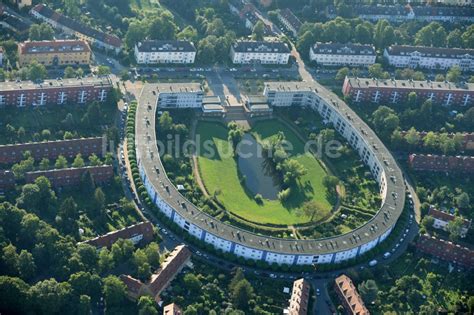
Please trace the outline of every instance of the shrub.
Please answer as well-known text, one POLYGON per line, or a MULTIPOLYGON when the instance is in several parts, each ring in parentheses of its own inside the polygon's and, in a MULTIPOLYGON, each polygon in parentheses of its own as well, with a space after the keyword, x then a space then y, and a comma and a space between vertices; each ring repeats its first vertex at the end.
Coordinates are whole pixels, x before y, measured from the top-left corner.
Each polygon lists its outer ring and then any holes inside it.
POLYGON ((257 204, 262 205, 263 203, 263 198, 261 194, 256 194, 254 198, 257 204))

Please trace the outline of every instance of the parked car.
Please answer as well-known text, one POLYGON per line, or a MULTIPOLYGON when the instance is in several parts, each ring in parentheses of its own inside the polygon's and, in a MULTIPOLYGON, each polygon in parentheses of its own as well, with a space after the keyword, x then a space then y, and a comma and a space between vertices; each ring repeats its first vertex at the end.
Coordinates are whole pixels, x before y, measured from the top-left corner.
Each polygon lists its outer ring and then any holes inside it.
POLYGON ((369 266, 372 267, 377 265, 378 263, 378 261, 377 260, 373 260, 369 262, 369 266))

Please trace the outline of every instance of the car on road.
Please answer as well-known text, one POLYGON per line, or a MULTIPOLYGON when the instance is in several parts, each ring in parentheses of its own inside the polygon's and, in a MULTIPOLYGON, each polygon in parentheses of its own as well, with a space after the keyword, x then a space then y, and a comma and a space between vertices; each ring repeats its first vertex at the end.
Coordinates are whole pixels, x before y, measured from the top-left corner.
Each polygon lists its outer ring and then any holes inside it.
POLYGON ((391 255, 391 253, 390 252, 386 252, 387 253, 384 253, 383 257, 385 258, 383 259, 388 259, 391 255))
POLYGON ((270 278, 276 279, 277 277, 275 274, 271 273, 270 276, 270 278))
POLYGON ((378 263, 378 261, 377 260, 373 260, 369 262, 369 266, 372 267, 377 265, 378 263))
POLYGON ((321 295, 320 289, 318 288, 316 288, 316 295, 319 296, 321 295))
POLYGON ((236 68, 230 68, 229 71, 234 72, 238 71, 237 70, 236 68))

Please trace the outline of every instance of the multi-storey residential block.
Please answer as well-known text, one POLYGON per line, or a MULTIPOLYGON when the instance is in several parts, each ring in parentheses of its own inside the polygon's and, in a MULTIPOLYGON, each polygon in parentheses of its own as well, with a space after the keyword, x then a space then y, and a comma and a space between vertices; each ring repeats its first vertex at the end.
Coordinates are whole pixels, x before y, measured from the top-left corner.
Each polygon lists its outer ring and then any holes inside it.
POLYGON ((134 245, 140 244, 143 245, 153 241, 154 237, 154 229, 153 224, 148 221, 144 221, 127 227, 120 230, 114 231, 108 233, 89 240, 84 241, 84 243, 94 246, 98 248, 111 248, 114 243, 120 239, 132 241, 134 245))
POLYGON ((414 68, 441 69, 448 69, 456 65, 465 71, 474 71, 474 49, 446 48, 415 46, 392 45, 384 50, 384 57, 391 66, 406 68, 407 67, 414 68))
POLYGON ((153 274, 147 283, 143 283, 139 280, 127 275, 121 275, 120 278, 123 281, 127 288, 128 294, 131 299, 135 299, 144 294, 153 296, 157 304, 161 300, 160 296, 161 292, 167 288, 171 282, 190 260, 191 256, 191 251, 184 245, 177 245, 169 254, 163 262, 157 272, 153 274))
POLYGON ((79 39, 87 41, 92 45, 101 48, 114 51, 116 54, 122 49, 122 40, 116 36, 104 33, 74 20, 55 11, 43 4, 38 4, 30 10, 30 14, 35 18, 49 24, 54 28, 59 29, 68 34, 76 37, 79 39))
POLYGON ((405 80, 361 78, 346 77, 342 89, 343 94, 355 102, 380 103, 399 104, 405 102, 411 92, 415 92, 419 102, 429 100, 436 104, 447 106, 472 106, 474 103, 474 84, 470 83, 458 84, 447 82, 423 81, 405 80))
POLYGON ((351 279, 347 276, 343 274, 335 279, 335 290, 347 314, 358 315, 368 315, 370 314, 358 292, 351 279))
POLYGON ((351 44, 327 43, 317 43, 311 47, 309 54, 311 60, 320 65, 329 66, 341 66, 345 65, 362 67, 374 64, 376 59, 376 54, 374 46, 369 45, 351 44))
POLYGON ((303 278, 293 281, 293 287, 289 305, 288 312, 289 315, 306 315, 308 312, 308 307, 310 296, 310 284, 303 278))
POLYGON ((108 93, 112 88, 112 83, 109 77, 87 77, 79 79, 68 79, 48 80, 38 83, 31 81, 17 81, 3 82, 0 86, 0 107, 9 106, 25 107, 30 106, 59 105, 72 103, 75 104, 83 104, 94 101, 103 102, 107 100, 108 93))
MULTIPOLYGON (((443 211, 437 210, 434 206, 430 206, 428 213, 428 215, 434 218, 433 227, 433 228, 438 229, 447 230, 447 225, 456 218, 456 216, 452 214, 443 211)), ((462 239, 466 236, 471 226, 471 221, 466 219, 462 218, 463 222, 463 226, 462 226, 460 235, 462 239)))
POLYGON ((282 42, 249 41, 238 41, 231 46, 230 57, 234 64, 248 64, 252 63, 271 64, 287 64, 290 56, 290 50, 286 44, 282 42))
POLYGON ((29 41, 18 44, 18 53, 20 66, 27 66, 34 60, 46 66, 56 66, 79 65, 87 65, 90 63, 91 55, 91 51, 89 45, 86 41, 78 40, 54 40, 50 41, 29 41))
POLYGON ((14 188, 15 186, 15 177, 13 172, 9 170, 0 170, 0 191, 3 191, 14 188))
MULTIPOLYGON (((434 21, 445 22, 474 22, 474 8, 458 7, 434 6, 427 5, 423 6, 399 5, 378 5, 351 5, 351 9, 352 15, 366 20, 377 21, 383 19, 393 22, 400 22, 412 20, 428 22, 434 21)), ((330 18, 335 18, 337 15, 336 7, 332 6, 328 6, 327 15, 330 18)))
POLYGON ((280 22, 284 25, 286 29, 292 33, 295 38, 298 34, 299 30, 302 26, 302 22, 296 17, 290 9, 286 8, 282 9, 278 12, 278 18, 280 22))
POLYGON ((10 14, 9 13, 4 11, 0 16, 0 26, 1 26, 14 32, 19 35, 24 35, 28 33, 29 29, 29 25, 25 22, 24 23, 23 19, 17 16, 10 14))
POLYGON ((474 173, 474 156, 456 156, 434 155, 429 154, 425 155, 421 154, 410 154, 408 160, 410 167, 417 171, 426 171, 443 172, 466 173, 474 173))
POLYGON ((474 250, 471 248, 464 245, 456 244, 452 242, 442 239, 431 236, 425 234, 420 236, 416 244, 417 249, 422 252, 440 259, 469 269, 472 269, 474 266, 474 250))
POLYGON ((185 84, 175 83, 168 84, 162 83, 164 84, 154 84, 151 92, 153 96, 157 96, 156 100, 157 104, 160 108, 202 108, 203 96, 204 94, 200 84, 198 83, 185 84))
POLYGON ((84 174, 89 171, 95 183, 100 184, 112 181, 114 174, 112 165, 105 165, 101 166, 90 166, 75 168, 56 169, 43 171, 26 172, 26 183, 32 183, 39 177, 43 176, 49 179, 52 187, 57 188, 75 186, 80 184, 84 174))
POLYGON ((103 156, 106 147, 105 138, 99 137, 95 137, 93 138, 89 138, 65 140, 18 144, 0 145, 0 164, 12 164, 21 161, 25 152, 29 152, 35 161, 38 161, 44 158, 51 159, 55 159, 60 155, 61 155, 67 158, 74 158, 78 153, 85 157, 95 154, 98 156, 103 156))
POLYGON ((167 40, 146 40, 148 41, 139 42, 135 47, 135 56, 137 63, 142 64, 172 63, 185 64, 191 64, 195 62, 196 50, 192 42, 187 41, 167 40))

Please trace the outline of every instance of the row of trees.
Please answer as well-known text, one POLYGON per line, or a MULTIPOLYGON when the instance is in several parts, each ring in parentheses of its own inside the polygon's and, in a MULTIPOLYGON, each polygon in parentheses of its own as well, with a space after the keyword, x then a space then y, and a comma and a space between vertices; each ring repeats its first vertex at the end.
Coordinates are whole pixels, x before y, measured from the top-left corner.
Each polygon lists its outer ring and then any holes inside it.
POLYGON ((418 131, 412 126, 404 135, 400 130, 396 130, 392 133, 391 140, 392 145, 396 148, 430 152, 441 152, 444 154, 452 154, 462 149, 464 145, 464 136, 460 133, 450 134, 446 132, 440 133, 431 131, 422 137, 418 131))

